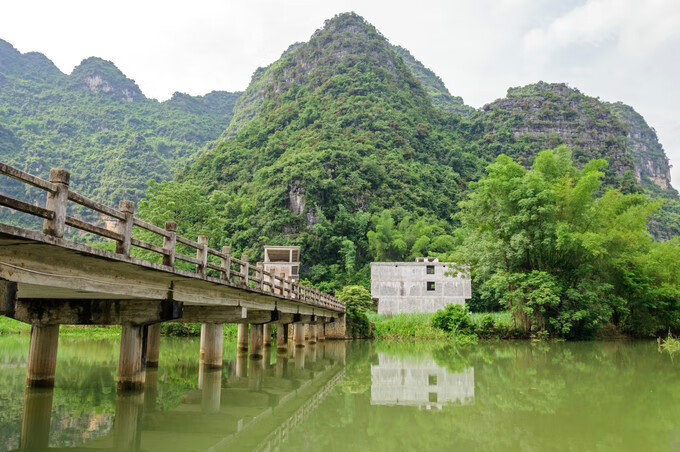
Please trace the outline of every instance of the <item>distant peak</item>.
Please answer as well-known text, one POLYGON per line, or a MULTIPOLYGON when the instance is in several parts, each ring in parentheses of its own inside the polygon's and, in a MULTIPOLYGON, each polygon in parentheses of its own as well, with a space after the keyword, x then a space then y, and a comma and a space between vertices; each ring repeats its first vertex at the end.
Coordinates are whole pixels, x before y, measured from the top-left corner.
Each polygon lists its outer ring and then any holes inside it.
POLYGON ((96 57, 90 57, 83 60, 72 72, 70 76, 74 84, 78 87, 94 93, 102 93, 110 95, 115 98, 128 102, 144 99, 144 96, 137 84, 133 80, 126 77, 116 66, 113 62, 96 57))

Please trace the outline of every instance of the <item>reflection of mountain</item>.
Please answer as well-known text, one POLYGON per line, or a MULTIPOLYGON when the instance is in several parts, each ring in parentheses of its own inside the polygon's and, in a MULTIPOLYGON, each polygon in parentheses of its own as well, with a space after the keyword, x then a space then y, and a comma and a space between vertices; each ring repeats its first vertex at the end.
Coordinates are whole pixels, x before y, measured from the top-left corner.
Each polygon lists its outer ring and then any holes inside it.
POLYGON ((385 354, 379 353, 378 358, 379 365, 371 365, 371 405, 397 405, 416 406, 430 410, 434 408, 439 409, 448 404, 459 404, 464 405, 471 404, 474 400, 475 385, 474 380, 474 370, 471 366, 461 372, 453 373, 437 365, 431 357, 397 357, 385 354))

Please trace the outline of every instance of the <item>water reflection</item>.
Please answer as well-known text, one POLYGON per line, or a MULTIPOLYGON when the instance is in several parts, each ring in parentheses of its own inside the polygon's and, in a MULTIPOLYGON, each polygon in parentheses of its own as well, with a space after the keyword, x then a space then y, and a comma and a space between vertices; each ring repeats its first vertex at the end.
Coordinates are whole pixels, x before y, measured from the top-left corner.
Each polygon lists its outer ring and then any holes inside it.
POLYGON ((471 366, 459 372, 452 372, 440 366, 429 356, 394 356, 384 353, 378 353, 378 365, 371 365, 371 405, 395 405, 416 406, 422 409, 439 409, 448 404, 456 404, 465 405, 473 403, 475 391, 474 370, 471 366))
MULTIPOLYGON (((271 350, 265 353, 263 358, 252 358, 239 354, 222 369, 213 369, 202 366, 197 368, 195 389, 189 389, 180 396, 178 404, 169 409, 159 409, 162 393, 159 388, 169 376, 166 372, 160 379, 163 368, 148 370, 146 378, 147 383, 143 392, 120 392, 116 394, 112 427, 108 434, 77 444, 78 447, 127 451, 150 450, 199 450, 220 449, 227 446, 242 449, 280 447, 287 436, 281 434, 284 424, 287 430, 302 422, 343 375, 340 356, 344 356, 344 343, 328 344, 327 360, 320 357, 319 349, 325 345, 317 345, 311 349, 290 347, 289 351, 282 350, 273 357, 271 350)), ((55 389, 26 389, 25 393, 19 450, 39 450, 66 445, 58 441, 50 441, 51 433, 63 434, 59 425, 52 424, 55 389)))

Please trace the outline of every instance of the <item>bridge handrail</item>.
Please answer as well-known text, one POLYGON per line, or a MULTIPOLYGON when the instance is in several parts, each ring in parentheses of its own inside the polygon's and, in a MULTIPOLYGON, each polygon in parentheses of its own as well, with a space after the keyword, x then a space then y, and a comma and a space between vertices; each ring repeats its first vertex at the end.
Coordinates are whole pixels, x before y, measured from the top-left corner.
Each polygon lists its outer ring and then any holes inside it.
POLYGON ((307 304, 337 310, 344 311, 344 304, 334 296, 304 285, 282 273, 277 275, 264 269, 261 263, 251 264, 247 255, 242 255, 240 259, 233 256, 229 247, 225 246, 221 251, 209 248, 207 236, 199 236, 197 241, 176 235, 177 223, 169 222, 162 228, 134 217, 134 203, 122 200, 117 210, 92 200, 69 189, 70 173, 62 169, 51 169, 48 181, 0 162, 0 174, 47 191, 47 200, 44 208, 0 194, 0 206, 43 218, 43 234, 63 239, 66 226, 114 241, 116 245, 116 253, 129 258, 132 246, 162 255, 163 265, 174 268, 176 259, 196 266, 195 272, 201 276, 207 276, 207 270, 219 272, 221 279, 228 283, 250 288, 307 304), (113 219, 113 230, 66 215, 68 200, 113 219), (137 227, 162 237, 163 247, 133 237, 133 227, 137 227), (188 256, 177 251, 177 243, 196 250, 196 257, 188 256), (219 259, 219 265, 210 261, 210 257, 219 259))

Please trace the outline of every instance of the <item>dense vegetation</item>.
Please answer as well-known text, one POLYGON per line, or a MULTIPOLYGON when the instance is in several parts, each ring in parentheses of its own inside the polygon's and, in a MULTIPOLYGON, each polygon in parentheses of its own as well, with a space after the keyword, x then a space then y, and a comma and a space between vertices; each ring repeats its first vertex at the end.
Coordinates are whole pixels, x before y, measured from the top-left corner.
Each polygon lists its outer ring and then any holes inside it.
MULTIPOLYGON (((8 43, 0 39, 0 160, 45 178, 51 167, 68 168, 72 174, 72 186, 82 193, 110 205, 116 205, 120 199, 138 200, 143 197, 148 179, 166 180, 206 143, 218 137, 228 123, 238 94, 215 92, 199 97, 176 93, 169 101, 161 102, 146 98, 137 86, 110 62, 96 58, 87 58, 68 75, 64 74, 44 55, 36 53, 21 54, 8 43)), ((23 195, 34 201, 30 193, 20 193, 21 189, 3 182, 2 189, 16 195, 23 195)))

